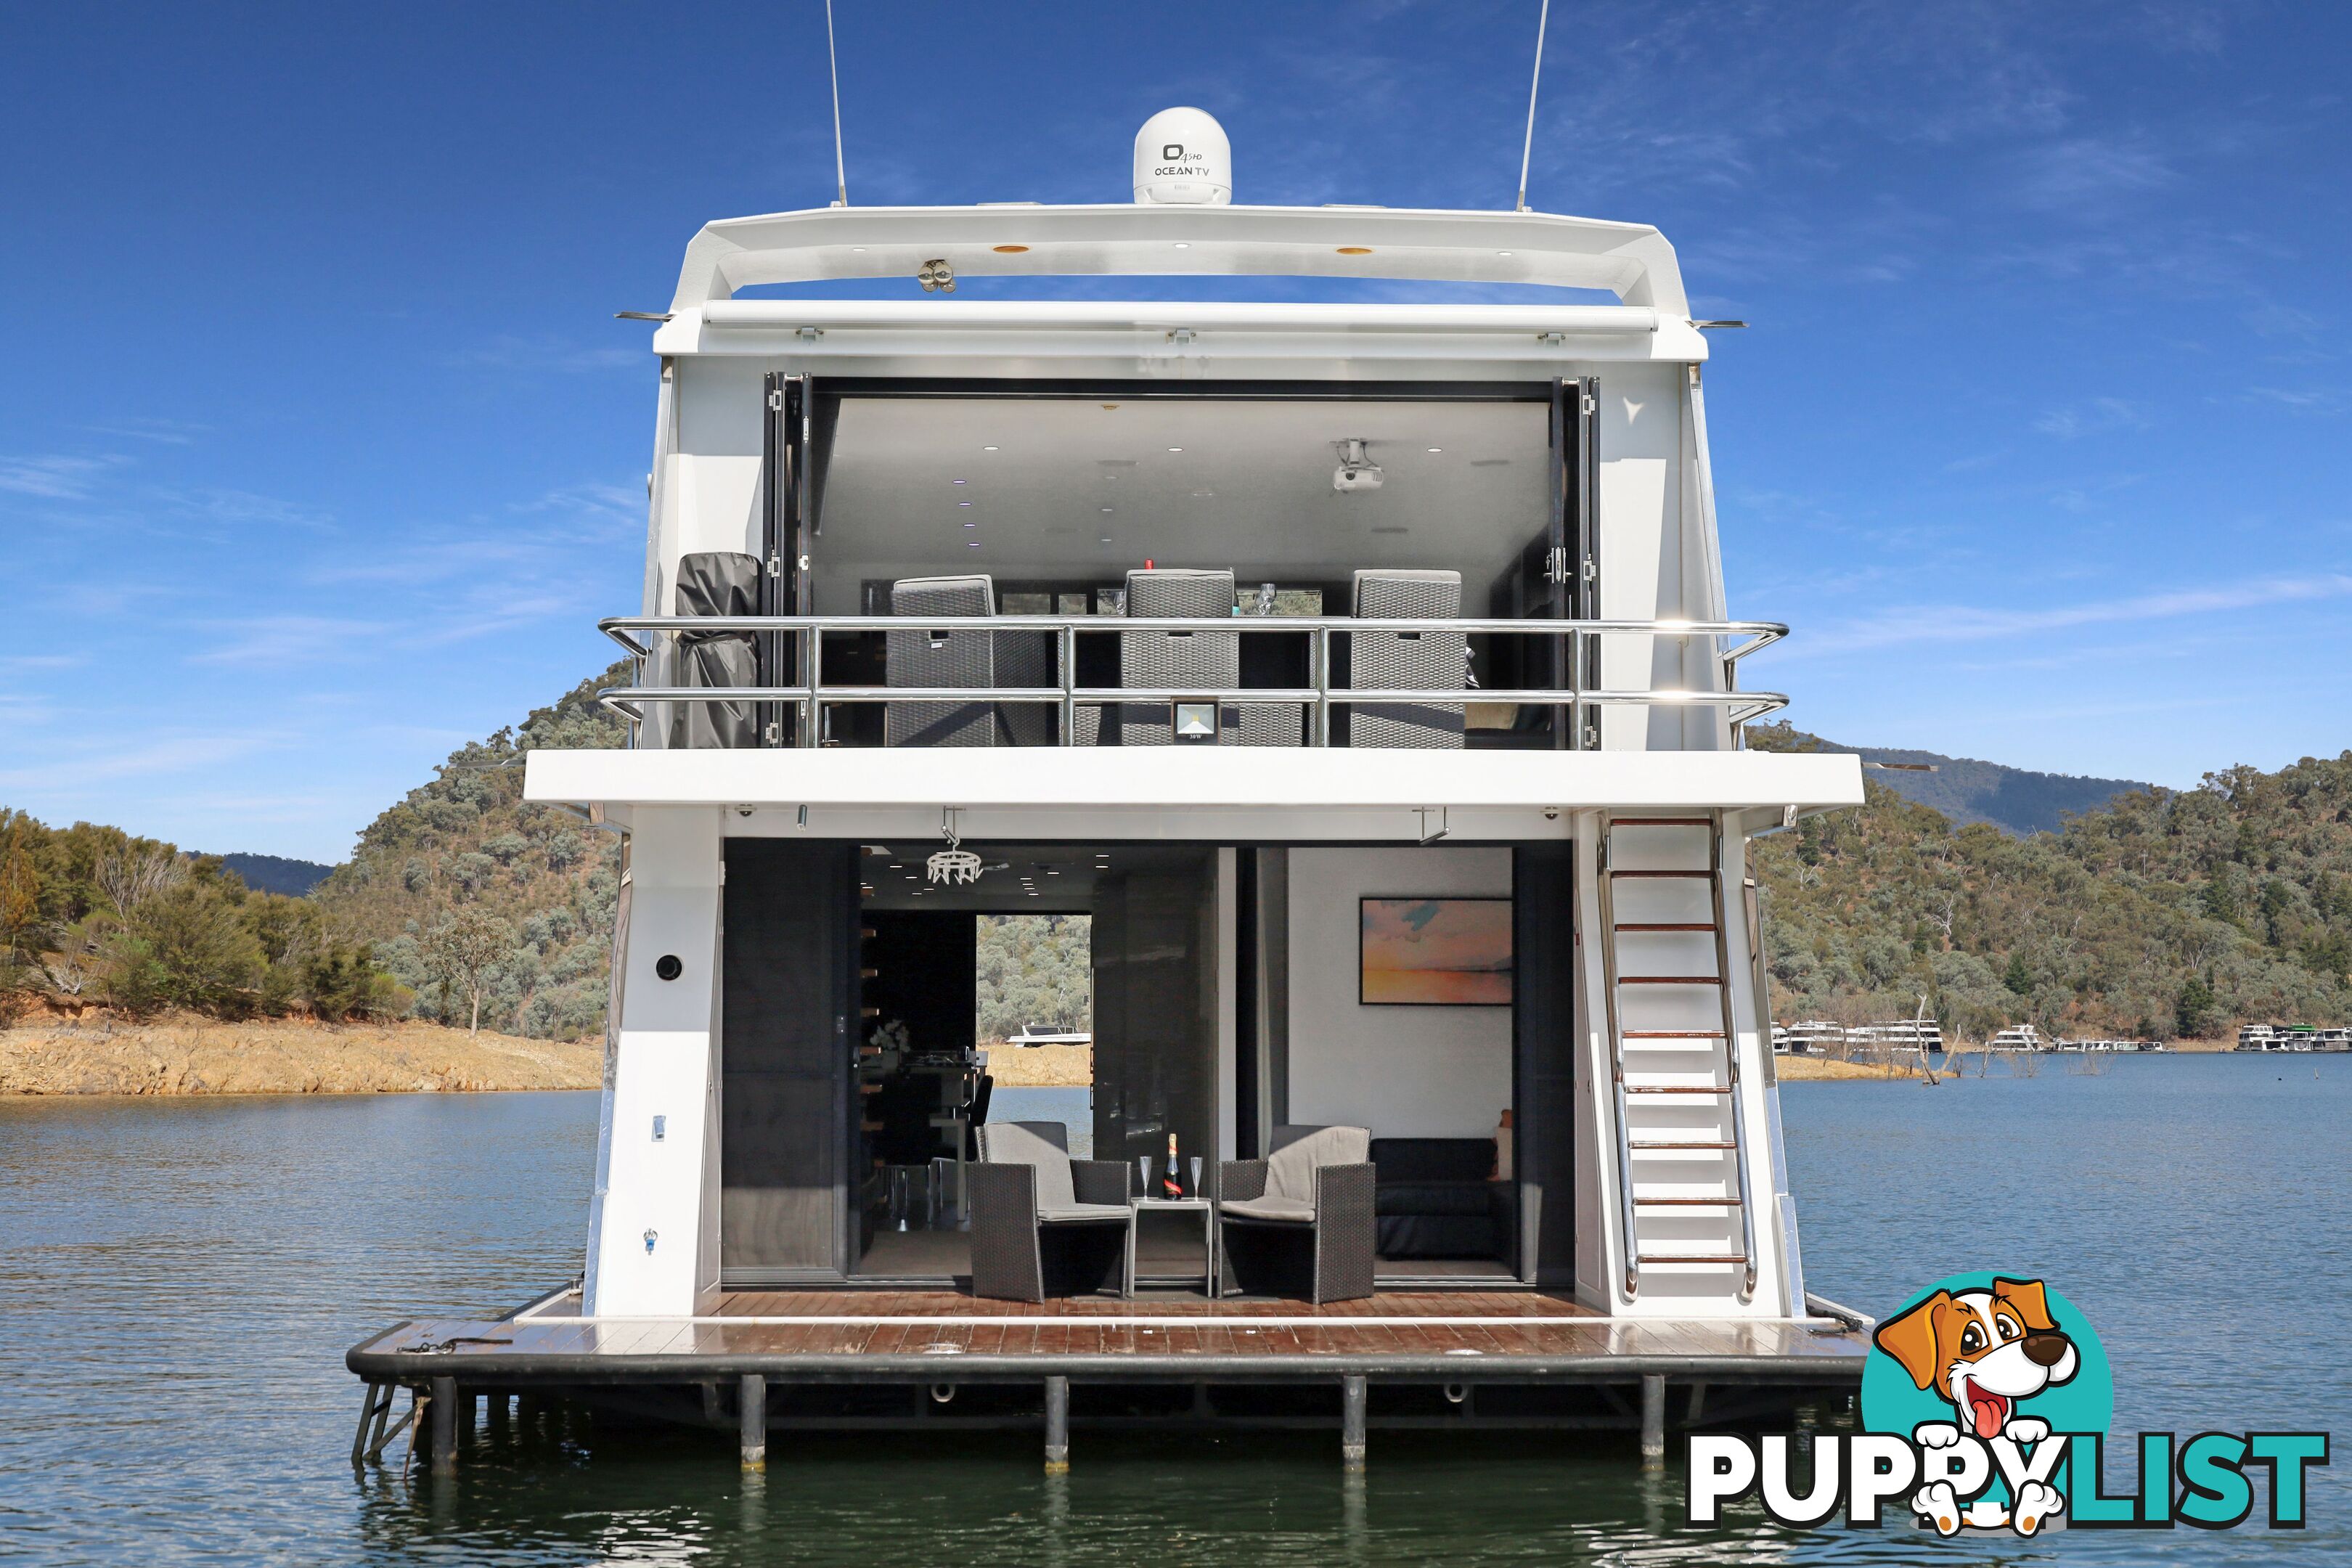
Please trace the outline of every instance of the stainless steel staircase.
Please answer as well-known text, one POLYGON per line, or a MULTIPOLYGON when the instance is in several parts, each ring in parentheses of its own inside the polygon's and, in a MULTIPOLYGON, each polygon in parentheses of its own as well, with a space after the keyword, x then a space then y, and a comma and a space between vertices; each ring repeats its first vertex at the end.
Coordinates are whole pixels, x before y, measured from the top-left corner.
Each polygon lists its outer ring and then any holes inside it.
POLYGON ((1738 1300, 1754 1295, 1759 1270, 1726 926, 1725 832, 1721 816, 1605 816, 1601 819, 1598 873, 1602 977, 1618 1160, 1617 1179, 1627 1296, 1638 1296, 1644 1269, 1682 1273, 1737 1269, 1738 1300))

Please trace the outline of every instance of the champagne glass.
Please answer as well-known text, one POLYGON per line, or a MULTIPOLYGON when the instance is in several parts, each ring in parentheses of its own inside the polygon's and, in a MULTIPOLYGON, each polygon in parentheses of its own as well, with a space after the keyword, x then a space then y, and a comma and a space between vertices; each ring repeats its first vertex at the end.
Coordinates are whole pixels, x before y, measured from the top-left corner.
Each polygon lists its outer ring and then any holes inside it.
POLYGON ((1202 1182, 1203 1160, 1202 1156, 1194 1155, 1190 1157, 1191 1185, 1189 1189, 1189 1195, 1199 1198, 1202 1194, 1202 1182))
POLYGON ((1150 1154, 1137 1156, 1139 1176, 1139 1195, 1148 1199, 1150 1195, 1152 1182, 1152 1159, 1150 1154))

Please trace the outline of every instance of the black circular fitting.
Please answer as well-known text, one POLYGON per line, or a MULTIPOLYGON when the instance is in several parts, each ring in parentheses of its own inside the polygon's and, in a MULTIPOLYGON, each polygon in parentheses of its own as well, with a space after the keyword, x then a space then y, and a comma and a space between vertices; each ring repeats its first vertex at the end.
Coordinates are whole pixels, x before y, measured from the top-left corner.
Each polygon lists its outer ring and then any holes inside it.
POLYGON ((664 981, 673 981, 680 976, 683 967, 681 960, 676 954, 664 954, 656 961, 655 971, 658 978, 664 981))

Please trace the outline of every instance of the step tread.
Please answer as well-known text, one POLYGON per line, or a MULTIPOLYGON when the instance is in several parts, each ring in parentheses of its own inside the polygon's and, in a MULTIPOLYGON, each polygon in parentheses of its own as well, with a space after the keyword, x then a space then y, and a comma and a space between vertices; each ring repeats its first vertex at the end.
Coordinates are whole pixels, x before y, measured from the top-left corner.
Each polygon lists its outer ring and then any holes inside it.
POLYGON ((1620 975, 1617 982, 1621 984, 1685 985, 1721 985, 1724 982, 1722 976, 1709 975, 1664 976, 1631 976, 1620 975))
POLYGON ((1637 1253, 1636 1259, 1638 1263, 1679 1263, 1744 1264, 1749 1261, 1744 1254, 1717 1253, 1710 1254, 1657 1253, 1637 1253))
POLYGON ((1675 817, 1611 817, 1610 824, 1611 827, 1628 826, 1696 826, 1712 827, 1716 824, 1709 818, 1675 817))
POLYGON ((1631 1141, 1628 1145, 1631 1152, 1702 1150, 1732 1151, 1738 1148, 1736 1142, 1726 1140, 1711 1141, 1631 1141))
POLYGON ((1741 1206, 1741 1200, 1737 1197, 1647 1197, 1637 1195, 1633 1200, 1636 1206, 1721 1206, 1733 1207, 1741 1206))
POLYGON ((1708 1086, 1643 1086, 1627 1085, 1624 1091, 1630 1094, 1667 1094, 1723 1095, 1729 1093, 1727 1088, 1708 1086))
POLYGON ((1721 1039, 1725 1037, 1722 1030, 1702 1030, 1695 1029, 1620 1029, 1621 1037, 1626 1039, 1660 1039, 1664 1038, 1721 1039))
POLYGON ((1620 879, 1709 879, 1715 874, 1707 868, 1685 869, 1611 868, 1604 874, 1620 879))
POLYGON ((1612 928, 1619 932, 1714 932, 1717 929, 1713 922, 1694 923, 1651 922, 1620 922, 1612 928))

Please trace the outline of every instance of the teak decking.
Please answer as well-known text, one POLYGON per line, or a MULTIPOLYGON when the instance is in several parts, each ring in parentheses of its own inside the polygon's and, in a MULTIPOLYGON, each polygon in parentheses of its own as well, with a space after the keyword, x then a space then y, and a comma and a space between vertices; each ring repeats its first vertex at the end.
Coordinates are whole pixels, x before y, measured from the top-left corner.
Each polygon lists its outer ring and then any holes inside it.
POLYGON ((1615 1381, 1656 1373, 1722 1383, 1854 1384, 1869 1344, 1861 1334, 1825 1323, 1610 1320, 1559 1296, 1530 1291, 1389 1292, 1336 1305, 1178 1294, 1124 1300, 1086 1297, 1029 1303, 980 1300, 952 1290, 730 1291, 710 1317, 591 1321, 563 1314, 577 1300, 556 1298, 499 1321, 438 1319, 404 1322, 354 1347, 346 1358, 355 1373, 383 1382, 454 1375, 478 1386, 537 1384, 685 1383, 756 1372, 773 1379, 830 1383, 1034 1378, 1048 1373, 1111 1381, 1221 1379, 1282 1381, 1349 1374, 1412 1378, 1615 1381))

